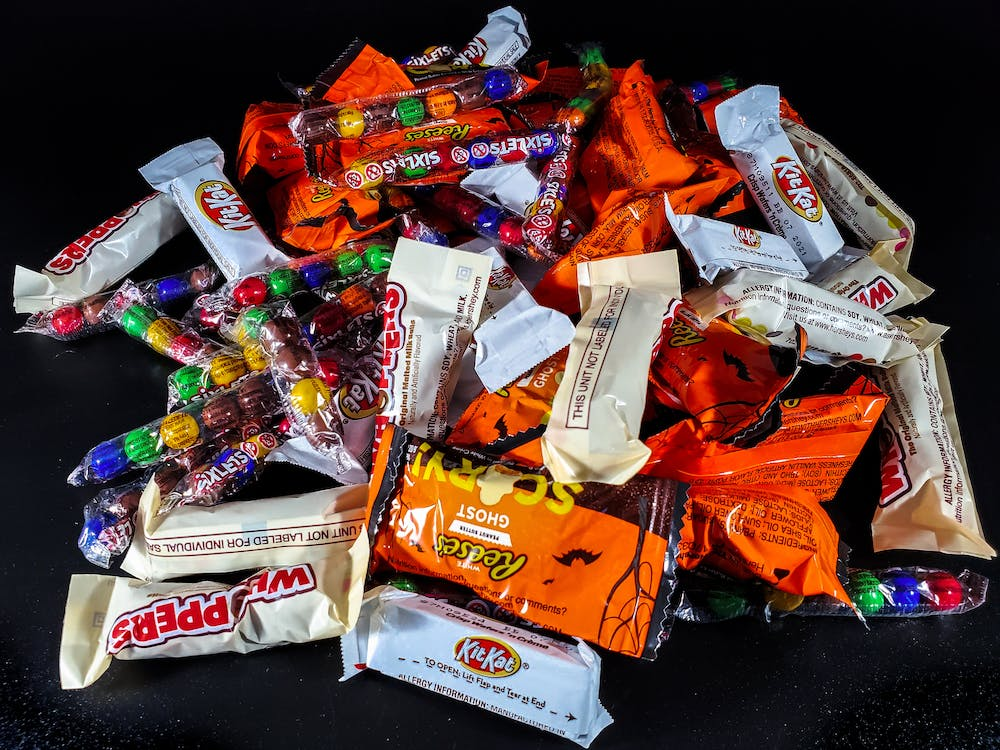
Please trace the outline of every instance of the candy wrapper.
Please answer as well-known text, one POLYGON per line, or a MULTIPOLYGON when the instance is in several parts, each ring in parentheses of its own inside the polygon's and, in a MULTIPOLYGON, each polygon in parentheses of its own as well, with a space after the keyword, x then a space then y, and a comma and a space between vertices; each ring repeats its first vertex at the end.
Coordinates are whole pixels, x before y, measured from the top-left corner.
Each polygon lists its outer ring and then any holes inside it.
POLYGON ((779 89, 775 86, 755 85, 725 100, 715 108, 715 117, 720 137, 772 230, 787 240, 800 256, 806 266, 812 273, 844 246, 844 241, 832 216, 825 212, 822 198, 796 154, 780 123, 779 106, 779 89))
POLYGON ((933 293, 933 289, 910 275, 898 261, 891 242, 879 242, 870 253, 862 254, 844 267, 813 281, 816 285, 861 303, 886 315, 899 309, 921 301, 933 293))
POLYGON ((676 251, 671 250, 643 255, 605 259, 578 265, 582 315, 569 348, 566 374, 557 390, 550 419, 540 444, 546 466, 560 482, 596 481, 622 485, 638 472, 649 457, 649 450, 639 438, 640 424, 645 408, 648 369, 672 301, 680 297, 676 251))
POLYGON ((319 561, 337 554, 344 555, 363 530, 367 488, 360 485, 230 503, 210 512, 198 507, 163 507, 157 484, 151 482, 144 489, 136 516, 136 529, 133 541, 122 563, 122 570, 145 581, 160 581, 196 574, 223 573, 319 561))
POLYGON ((968 471, 945 362, 940 345, 873 375, 890 397, 879 432, 882 463, 882 488, 872 524, 874 550, 911 549, 970 555, 990 559, 997 553, 984 539, 968 471))
MULTIPOLYGON (((907 618, 962 614, 981 606, 985 601, 989 582, 987 578, 966 569, 956 574, 944 569, 922 566, 904 566, 884 568, 848 568, 847 592, 866 619, 907 618)), ((715 622, 740 617, 751 617, 770 622, 789 615, 808 617, 817 616, 856 616, 851 607, 832 597, 824 595, 806 596, 792 595, 759 582, 743 583, 719 576, 682 578, 680 597, 674 611, 679 620, 701 623, 715 622)))
POLYGON ((74 486, 104 483, 135 469, 156 465, 189 449, 204 444, 229 431, 237 429, 247 437, 257 434, 274 415, 279 404, 269 399, 268 387, 255 380, 241 385, 235 396, 228 393, 221 393, 202 401, 198 401, 97 445, 90 449, 70 474, 67 481, 74 486))
POLYGON ((105 291, 151 256, 160 247, 179 234, 186 226, 183 216, 168 196, 153 193, 111 217, 63 249, 39 273, 16 265, 13 291, 15 311, 19 313, 36 313, 79 302, 91 296, 105 291))
POLYGON ((665 571, 667 538, 675 493, 675 482, 639 476, 620 486, 595 482, 564 484, 554 480, 544 468, 533 469, 497 461, 482 454, 432 443, 389 424, 379 445, 372 477, 368 516, 372 535, 373 575, 385 575, 384 570, 449 579, 473 590, 481 597, 544 628, 571 635, 633 657, 652 658, 668 627, 662 608, 673 586, 665 571))
POLYGON ((582 641, 563 642, 459 608, 440 600, 382 585, 367 592, 356 627, 341 639, 345 681, 366 668, 542 729, 587 747, 612 719, 599 700, 601 664, 599 655, 582 641))
POLYGON ((107 670, 112 660, 191 656, 227 652, 245 653, 291 643, 303 643, 341 636, 355 626, 360 608, 369 549, 363 531, 346 551, 335 546, 328 557, 317 561, 263 569, 234 585, 212 582, 145 583, 131 578, 100 575, 73 575, 69 586, 60 647, 60 682, 63 689, 80 689, 93 683, 107 670))
POLYGON ((149 162, 138 170, 154 189, 170 196, 226 278, 230 279, 286 262, 289 258, 274 246, 234 187, 229 183, 223 171, 224 153, 211 138, 203 138, 180 145, 149 162))

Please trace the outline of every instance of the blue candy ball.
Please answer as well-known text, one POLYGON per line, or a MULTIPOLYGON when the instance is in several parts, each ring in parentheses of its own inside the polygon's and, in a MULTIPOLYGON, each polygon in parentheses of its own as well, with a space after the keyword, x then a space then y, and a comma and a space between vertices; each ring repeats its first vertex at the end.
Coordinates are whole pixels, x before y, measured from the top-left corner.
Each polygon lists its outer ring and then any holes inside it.
POLYGON ((478 169, 489 168, 495 166, 498 160, 498 156, 490 151, 490 146, 491 142, 489 138, 481 137, 472 140, 468 146, 468 166, 473 169, 478 169))
POLYGON ((124 450, 123 442, 119 440, 110 440, 99 444, 91 450, 89 461, 90 473, 94 479, 101 482, 109 480, 128 470, 130 466, 130 461, 124 450))
POLYGON ((539 147, 529 149, 528 157, 535 159, 544 159, 554 155, 559 146, 560 142, 558 134, 553 131, 540 131, 544 135, 549 135, 540 139, 542 143, 539 147))
POLYGON ((882 582, 888 592, 887 601, 893 611, 901 613, 909 613, 915 610, 920 603, 920 598, 919 584, 915 577, 902 572, 891 572, 882 577, 882 582))
POLYGON ((487 206, 479 212, 474 221, 474 228, 476 232, 490 237, 497 238, 499 226, 504 217, 502 210, 494 206, 487 206))
POLYGON ((485 75, 483 81, 484 90, 487 96, 493 100, 499 100, 505 98, 513 92, 514 88, 514 81, 510 73, 505 69, 495 68, 488 71, 485 75))
POLYGON ((155 291, 158 301, 162 304, 166 304, 182 298, 190 291, 190 287, 183 279, 176 277, 168 277, 157 282, 155 286, 155 291))
POLYGON ((328 263, 320 262, 315 262, 303 266, 298 269, 299 274, 305 285, 310 289, 316 289, 322 286, 332 275, 332 268, 328 263))

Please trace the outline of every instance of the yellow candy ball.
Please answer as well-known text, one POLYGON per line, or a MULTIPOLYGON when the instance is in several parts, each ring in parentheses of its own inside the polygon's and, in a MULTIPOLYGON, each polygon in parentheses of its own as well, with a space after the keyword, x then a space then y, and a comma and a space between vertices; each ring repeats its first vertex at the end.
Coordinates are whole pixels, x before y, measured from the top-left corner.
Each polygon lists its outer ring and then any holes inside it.
POLYGON ((243 352, 245 365, 252 371, 262 371, 268 367, 268 361, 261 346, 257 343, 253 343, 244 347, 243 352))
POLYGON ((356 138, 361 136, 364 132, 365 124, 363 113, 354 108, 347 107, 338 111, 335 121, 339 135, 344 138, 356 138))
POLYGON ((289 396, 292 407, 301 414, 310 415, 318 411, 330 401, 331 393, 329 388, 325 382, 318 378, 305 378, 297 383, 292 388, 289 396))
POLYGON ((187 412, 176 412, 169 415, 162 420, 160 426, 160 436, 165 444, 172 449, 183 450, 192 446, 197 442, 200 432, 197 420, 187 412))
POLYGON ((181 328, 176 322, 168 318, 158 318, 150 324, 146 332, 146 340, 151 347, 159 353, 164 354, 168 351, 173 340, 177 336, 181 333, 181 328))
POLYGON ((212 360, 209 367, 209 374, 211 379, 214 384, 224 387, 228 386, 248 372, 244 358, 231 355, 219 355, 212 360))

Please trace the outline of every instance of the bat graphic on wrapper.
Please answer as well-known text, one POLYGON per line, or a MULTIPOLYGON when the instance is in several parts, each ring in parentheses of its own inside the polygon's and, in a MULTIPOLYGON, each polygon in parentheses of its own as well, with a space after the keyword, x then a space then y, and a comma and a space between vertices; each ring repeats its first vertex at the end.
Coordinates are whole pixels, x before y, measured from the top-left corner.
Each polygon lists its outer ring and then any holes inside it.
POLYGON ((726 351, 723 351, 723 361, 728 365, 732 365, 736 370, 736 375, 738 378, 747 382, 753 382, 753 379, 749 372, 747 365, 739 358, 726 351))
POLYGON ((570 568, 577 559, 583 561, 584 565, 588 565, 594 562, 600 557, 602 553, 595 553, 578 547, 558 556, 553 555, 553 558, 559 563, 570 568))

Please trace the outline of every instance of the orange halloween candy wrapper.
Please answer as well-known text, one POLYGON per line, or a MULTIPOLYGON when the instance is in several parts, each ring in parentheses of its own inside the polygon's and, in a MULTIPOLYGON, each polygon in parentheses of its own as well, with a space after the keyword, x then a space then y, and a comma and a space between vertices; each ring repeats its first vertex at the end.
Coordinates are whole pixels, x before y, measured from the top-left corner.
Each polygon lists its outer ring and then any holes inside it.
POLYGON ((605 648, 634 657, 653 658, 668 618, 663 607, 673 588, 673 577, 665 574, 669 530, 676 496, 675 482, 640 476, 622 485, 555 482, 545 470, 525 467, 423 440, 390 423, 381 437, 370 484, 368 517, 372 524, 372 575, 400 572, 446 579, 471 589, 480 597, 542 627, 582 638, 605 648))
POLYGON ((305 166, 304 156, 289 128, 290 119, 301 110, 299 105, 294 103, 263 102, 250 105, 245 115, 240 135, 237 159, 237 178, 243 182, 254 167, 258 167, 270 177, 276 179, 304 170, 305 166))
POLYGON ((691 570, 703 565, 740 580, 756 579, 764 581, 789 594, 805 596, 827 594, 853 607, 852 602, 837 574, 839 536, 832 521, 808 490, 778 485, 693 485, 688 487, 676 557, 677 568, 691 570))
POLYGON ((769 484, 786 485, 808 490, 820 502, 832 500, 875 428, 889 397, 876 387, 873 381, 861 375, 841 393, 789 398, 779 401, 781 425, 774 432, 748 448, 706 439, 697 419, 687 419, 644 440, 653 453, 640 473, 669 477, 706 486, 717 484, 769 484))

